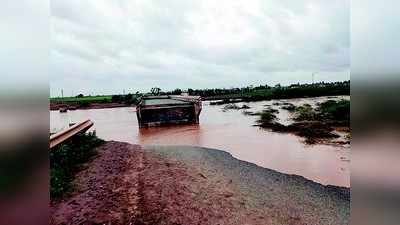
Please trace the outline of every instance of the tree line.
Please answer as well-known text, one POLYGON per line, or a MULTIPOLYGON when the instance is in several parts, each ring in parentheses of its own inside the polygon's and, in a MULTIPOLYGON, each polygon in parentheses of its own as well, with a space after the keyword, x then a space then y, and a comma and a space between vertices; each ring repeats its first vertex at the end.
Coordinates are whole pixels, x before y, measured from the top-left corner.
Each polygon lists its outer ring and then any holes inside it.
MULTIPOLYGON (((250 86, 240 88, 220 89, 219 88, 213 89, 188 89, 188 95, 200 96, 206 99, 215 99, 227 97, 238 98, 248 98, 251 100, 255 100, 259 99, 262 100, 266 99, 285 98, 312 97, 322 96, 345 95, 350 95, 350 81, 334 82, 322 82, 311 84, 294 84, 287 86, 282 86, 279 84, 272 87, 268 85, 250 86)), ((170 93, 175 93, 182 92, 178 89, 170 93)))

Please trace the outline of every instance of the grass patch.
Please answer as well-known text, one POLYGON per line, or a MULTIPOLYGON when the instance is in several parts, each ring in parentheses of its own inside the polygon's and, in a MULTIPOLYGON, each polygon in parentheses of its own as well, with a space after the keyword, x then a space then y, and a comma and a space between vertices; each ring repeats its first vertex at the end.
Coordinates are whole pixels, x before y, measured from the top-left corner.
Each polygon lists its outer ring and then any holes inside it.
POLYGON ((81 96, 81 95, 73 97, 65 97, 61 98, 61 97, 50 98, 50 101, 53 102, 74 103, 76 103, 79 105, 83 105, 93 103, 119 103, 132 104, 136 104, 140 95, 132 94, 129 94, 125 95, 109 95, 87 96, 81 96))
MULTIPOLYGON (((340 137, 336 134, 332 132, 336 129, 340 131, 346 131, 350 132, 349 126, 350 122, 350 100, 339 100, 341 101, 328 100, 328 101, 318 104, 315 110, 311 105, 307 104, 296 107, 293 105, 285 104, 284 107, 290 107, 295 116, 294 119, 296 122, 287 126, 276 122, 276 116, 277 110, 270 108, 259 113, 247 114, 250 115, 258 115, 257 126, 279 132, 283 132, 292 133, 305 138, 305 142, 308 144, 314 144, 325 140, 340 137)), ((348 139, 352 136, 348 133, 348 139)))
POLYGON ((269 111, 264 111, 260 114, 260 118, 257 122, 261 124, 268 124, 274 122, 276 119, 277 118, 276 115, 269 111))
POLYGON ((286 103, 280 108, 286 110, 290 112, 294 112, 296 110, 296 106, 291 103, 286 103))
POLYGON ((102 95, 100 96, 92 96, 74 97, 65 97, 61 98, 61 97, 50 98, 51 101, 55 101, 70 102, 111 102, 112 96, 113 95, 102 95))
POLYGON ((337 101, 333 100, 329 100, 324 102, 317 104, 317 108, 312 108, 311 105, 307 104, 302 105, 295 108, 295 114, 294 121, 315 121, 334 122, 342 124, 349 123, 350 119, 350 100, 341 100, 337 101))
POLYGON ((259 120, 257 120, 257 123, 262 126, 266 127, 271 125, 271 124, 276 122, 277 117, 276 115, 278 112, 278 110, 270 108, 264 110, 261 112, 255 114, 259 116, 259 120))
POLYGON ((327 139, 338 138, 339 136, 331 132, 335 129, 321 122, 307 122, 305 123, 295 123, 290 125, 286 127, 287 131, 287 132, 291 132, 296 134, 297 135, 305 138, 305 142, 308 144, 314 144, 318 142, 320 140, 327 139))
POLYGON ((89 159, 96 154, 95 148, 100 145, 104 143, 104 140, 100 139, 96 136, 95 132, 91 132, 86 134, 79 134, 64 143, 57 146, 50 151, 50 195, 51 199, 59 198, 64 194, 71 190, 71 181, 73 180, 73 176, 78 170, 80 166, 84 163, 88 162, 89 159))
POLYGON ((229 110, 238 110, 243 109, 245 110, 248 109, 252 108, 247 105, 243 104, 242 106, 237 106, 239 105, 232 103, 230 103, 226 105, 221 109, 225 112, 229 110))
POLYGON ((140 100, 141 94, 130 94, 125 95, 116 95, 88 96, 84 96, 81 94, 77 96, 73 97, 55 98, 50 98, 50 110, 58 110, 61 108, 66 108, 70 110, 77 109, 82 109, 94 107, 106 107, 111 105, 111 107, 116 106, 124 106, 137 105, 140 100))
POLYGON ((324 119, 342 121, 349 121, 350 119, 350 101, 348 100, 341 100, 339 101, 329 100, 327 101, 319 104, 317 110, 319 114, 320 119, 324 119))
POLYGON ((313 121, 317 120, 318 116, 316 111, 312 108, 312 106, 308 104, 304 104, 295 108, 295 115, 294 120, 297 121, 313 121))

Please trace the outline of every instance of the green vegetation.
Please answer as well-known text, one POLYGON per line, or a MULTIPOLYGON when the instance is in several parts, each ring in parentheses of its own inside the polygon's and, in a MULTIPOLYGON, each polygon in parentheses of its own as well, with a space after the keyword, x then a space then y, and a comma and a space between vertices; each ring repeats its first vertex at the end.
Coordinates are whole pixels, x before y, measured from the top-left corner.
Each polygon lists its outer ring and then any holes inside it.
POLYGON ((96 154, 95 149, 98 146, 104 143, 104 141, 96 137, 95 131, 87 134, 80 134, 75 136, 66 142, 57 146, 50 151, 50 195, 51 199, 60 197, 71 189, 71 183, 73 176, 77 171, 82 164, 87 162, 90 158, 96 154))
POLYGON ((349 121, 350 119, 350 101, 348 100, 341 100, 339 101, 329 100, 320 104, 319 103, 318 109, 317 109, 319 113, 320 119, 336 120, 341 121, 349 121))
MULTIPOLYGON (((188 89, 188 94, 194 96, 200 96, 205 100, 223 100, 210 103, 217 105, 222 104, 265 100, 278 99, 285 99, 307 97, 329 96, 346 95, 350 95, 350 81, 344 81, 342 82, 333 82, 329 83, 323 82, 311 84, 294 84, 286 86, 276 85, 272 87, 268 85, 250 86, 240 88, 220 89, 219 88, 213 89, 188 89)), ((120 95, 108 95, 86 96, 80 94, 74 97, 61 97, 50 98, 51 102, 71 104, 76 104, 81 107, 85 107, 92 103, 116 103, 135 104, 138 102, 138 98, 143 95, 138 92, 134 94, 120 95)), ((148 94, 153 95, 179 95, 184 92, 178 88, 172 91, 162 91, 157 87, 153 87, 148 94)), ((292 110, 292 107, 285 107, 289 110, 292 110)))
POLYGON ((260 118, 256 121, 261 125, 262 125, 266 126, 270 124, 275 124, 275 120, 277 119, 276 112, 277 114, 277 111, 273 109, 266 109, 268 110, 263 110, 262 112, 258 114, 260 118))
POLYGON ((300 123, 296 123, 289 125, 285 128, 288 132, 292 132, 302 137, 305 137, 305 142, 308 144, 312 144, 316 143, 321 140, 326 139, 336 138, 340 137, 336 134, 332 133, 333 129, 332 127, 320 122, 302 122, 300 123))
POLYGON ((81 93, 80 95, 73 97, 65 97, 61 98, 61 97, 50 98, 50 101, 54 101, 71 102, 111 102, 112 96, 113 95, 107 95, 89 96, 83 96, 81 93))
POLYGON ((74 97, 54 98, 50 98, 50 108, 54 110, 60 108, 58 107, 64 106, 62 107, 68 106, 68 108, 89 108, 93 104, 98 103, 96 104, 116 103, 128 105, 134 105, 138 103, 140 95, 139 93, 135 94, 130 94, 125 95, 114 95, 92 96, 84 96, 80 94, 74 97))
POLYGON ((160 95, 161 89, 158 87, 155 87, 151 88, 151 92, 150 90, 151 95, 157 96, 160 95))
POLYGON ((296 106, 290 103, 286 103, 280 108, 286 110, 290 112, 292 112, 296 110, 296 106))
POLYGON ((294 120, 297 121, 314 121, 316 120, 318 116, 316 111, 312 108, 312 106, 308 104, 304 104, 304 105, 296 107, 294 111, 295 111, 295 115, 294 120))
POLYGON ((318 104, 316 109, 313 109, 309 104, 305 104, 301 106, 296 107, 294 121, 311 121, 332 122, 336 122, 345 123, 350 121, 350 100, 343 100, 337 101, 333 100, 329 100, 322 103, 318 104))
POLYGON ((335 82, 329 83, 323 82, 312 84, 294 84, 287 86, 276 85, 273 87, 266 85, 262 85, 254 87, 250 86, 241 88, 221 89, 188 89, 189 95, 197 95, 201 96, 206 100, 231 99, 239 98, 245 101, 253 101, 277 99, 284 99, 306 97, 328 96, 343 95, 350 95, 350 81, 344 81, 342 82, 335 82))
POLYGON ((113 95, 111 99, 111 102, 122 103, 129 105, 132 104, 137 104, 139 100, 140 95, 126 94, 128 95, 113 95))
MULTIPOLYGON (((309 144, 313 144, 319 141, 339 137, 338 135, 332 132, 336 129, 346 132, 350 132, 349 128, 350 122, 350 100, 339 100, 341 101, 328 100, 328 101, 318 104, 315 110, 311 105, 306 104, 296 107, 294 105, 284 104, 285 106, 290 107, 291 113, 293 111, 295 123, 285 126, 276 121, 276 114, 278 111, 270 108, 258 113, 252 113, 246 112, 245 115, 256 115, 260 117, 257 121, 257 126, 279 132, 284 132, 293 133, 302 137, 305 137, 305 142, 309 144)), ((345 136, 350 138, 351 134, 345 136)))
POLYGON ((250 109, 250 107, 249 106, 244 104, 244 105, 241 106, 241 107, 236 104, 232 103, 231 103, 229 104, 228 104, 223 107, 223 111, 231 110, 231 109, 235 110, 246 109, 250 109))

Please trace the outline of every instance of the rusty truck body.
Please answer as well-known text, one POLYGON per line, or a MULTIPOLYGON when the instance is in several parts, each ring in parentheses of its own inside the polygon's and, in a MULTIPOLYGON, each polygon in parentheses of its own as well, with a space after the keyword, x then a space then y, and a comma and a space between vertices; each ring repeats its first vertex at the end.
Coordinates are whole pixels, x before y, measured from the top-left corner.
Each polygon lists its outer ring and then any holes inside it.
POLYGON ((140 128, 147 127, 166 125, 171 124, 186 124, 190 123, 197 124, 199 123, 199 119, 200 113, 202 109, 202 104, 200 96, 191 96, 169 95, 164 96, 146 96, 142 97, 136 107, 136 111, 138 122, 140 128))

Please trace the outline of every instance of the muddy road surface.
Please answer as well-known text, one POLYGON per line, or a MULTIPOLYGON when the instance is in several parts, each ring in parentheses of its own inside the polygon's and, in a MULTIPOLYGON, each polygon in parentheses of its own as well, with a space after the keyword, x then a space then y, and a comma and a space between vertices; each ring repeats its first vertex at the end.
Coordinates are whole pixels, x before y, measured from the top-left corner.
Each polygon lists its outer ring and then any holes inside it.
POLYGON ((143 147, 126 143, 110 141, 98 148, 98 155, 79 172, 73 182, 74 190, 62 199, 52 201, 50 224, 166 224, 180 224, 184 225, 199 224, 302 224, 348 224, 350 207, 350 192, 348 188, 321 185, 299 176, 284 174, 235 159, 228 153, 217 150, 184 146, 151 146, 143 147))

